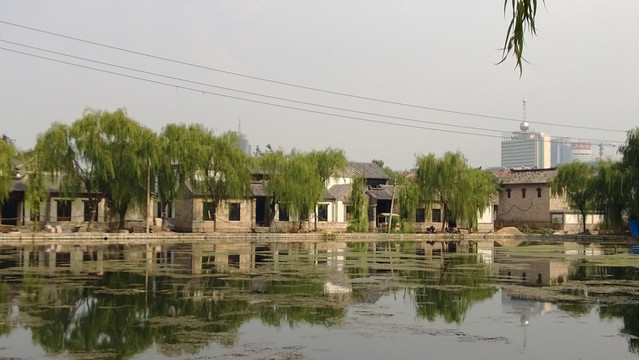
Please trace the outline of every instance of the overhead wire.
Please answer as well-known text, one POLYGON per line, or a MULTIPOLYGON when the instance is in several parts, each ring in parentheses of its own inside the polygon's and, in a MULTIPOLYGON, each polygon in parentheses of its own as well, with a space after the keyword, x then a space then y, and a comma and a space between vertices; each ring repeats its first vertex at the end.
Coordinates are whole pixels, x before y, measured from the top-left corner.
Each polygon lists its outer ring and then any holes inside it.
MULTIPOLYGON (((371 97, 317 88, 303 85, 244 74, 179 60, 146 53, 89 40, 15 23, 0 19, 0 23, 58 37, 102 47, 129 53, 150 58, 202 69, 223 73, 235 76, 303 89, 330 94, 370 101, 433 111, 442 112, 460 115, 494 119, 507 121, 520 122, 520 119, 460 111, 427 106, 394 101, 371 97)), ((536 124, 567 128, 624 133, 625 135, 625 130, 561 124, 539 121, 535 121, 536 124)))
MULTIPOLYGON (((145 78, 71 62, 35 54, 8 48, 0 47, 0 50, 3 50, 59 63, 128 78, 190 91, 255 103, 276 107, 299 111, 372 123, 442 132, 467 135, 495 138, 503 138, 503 136, 464 131, 420 126, 400 123, 359 117, 308 109, 263 101, 209 91, 181 85, 145 78)), ((94 62, 125 69, 132 71, 138 71, 150 75, 166 77, 175 80, 194 83, 207 86, 218 87, 213 85, 193 81, 120 66, 99 61, 94 62)), ((624 143, 620 141, 595 139, 582 138, 580 140, 606 143, 606 145, 617 146, 611 143, 624 143)), ((486 131, 499 131, 497 130, 471 127, 470 129, 486 131)), ((386 115, 372 113, 360 112, 381 117, 386 117, 386 115)), ((322 107, 323 105, 311 103, 299 102, 305 104, 322 107)), ((266 96, 257 93, 243 92, 254 95, 261 96, 266 96)), ((294 102, 298 101, 282 98, 278 99, 294 102)), ((342 109, 343 111, 359 112, 356 110, 342 109)), ((451 127, 464 127, 459 125, 445 125, 451 127)), ((225 90, 238 91, 233 89, 220 87, 225 90)), ((72 55, 67 56, 78 58, 72 55)), ((332 109, 341 109, 332 107, 332 109)), ((413 121, 422 121, 413 119, 413 121)))

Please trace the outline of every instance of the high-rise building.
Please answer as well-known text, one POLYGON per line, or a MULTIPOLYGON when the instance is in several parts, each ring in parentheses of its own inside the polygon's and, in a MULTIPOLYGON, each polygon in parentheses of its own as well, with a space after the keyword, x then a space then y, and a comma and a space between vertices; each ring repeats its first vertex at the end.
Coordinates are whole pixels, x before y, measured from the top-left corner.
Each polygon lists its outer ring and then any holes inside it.
POLYGON ((571 142, 570 138, 564 137, 556 137, 551 139, 551 166, 554 167, 572 162, 571 142))
POLYGON ((591 143, 587 142, 574 142, 570 144, 571 150, 571 160, 573 161, 584 162, 589 163, 594 161, 594 156, 593 156, 591 143))
POLYGON ((551 140, 550 135, 542 133, 531 131, 527 122, 523 121, 520 125, 520 131, 505 134, 502 140, 501 147, 501 164, 502 168, 537 168, 539 169, 551 167, 551 140))

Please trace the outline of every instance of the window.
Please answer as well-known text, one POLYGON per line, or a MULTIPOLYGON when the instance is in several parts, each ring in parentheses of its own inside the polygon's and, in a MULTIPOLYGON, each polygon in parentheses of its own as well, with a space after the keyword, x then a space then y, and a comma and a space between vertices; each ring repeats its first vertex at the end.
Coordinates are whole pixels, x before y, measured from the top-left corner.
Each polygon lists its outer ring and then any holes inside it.
POLYGON ((158 201, 157 204, 157 213, 156 217, 159 218, 163 217, 162 216, 162 203, 158 201))
POLYGON ((57 200, 57 221, 71 221, 71 211, 72 207, 71 204, 71 200, 57 200))
POLYGON ((416 210, 416 217, 415 221, 419 223, 421 223, 425 222, 425 209, 423 208, 419 208, 417 209, 416 210))
MULTIPOLYGON (((165 214, 166 218, 174 218, 175 216, 174 212, 173 214, 172 203, 168 203, 165 209, 165 214)), ((162 218, 162 204, 163 203, 159 202, 157 204, 157 218, 162 218)))
POLYGON ((353 216, 354 211, 354 207, 351 205, 347 205, 346 208, 346 219, 347 221, 351 219, 353 216))
POLYGON ((432 222, 441 222, 441 209, 432 209, 432 216, 431 218, 432 222))
POLYGON ((214 203, 212 202, 204 202, 203 205, 203 214, 202 219, 205 221, 214 221, 215 219, 215 210, 214 203))
POLYGON ((279 213, 278 215, 279 221, 289 221, 289 219, 288 206, 285 204, 279 204, 279 213))
POLYGON ((507 198, 511 198, 511 190, 509 187, 507 190, 506 188, 507 198))
POLYGON ((328 220, 328 204, 319 204, 317 208, 318 209, 317 211, 318 221, 322 221, 324 222, 328 220))
POLYGON ((542 193, 542 189, 540 188, 538 188, 536 189, 537 193, 537 197, 540 198, 541 198, 542 193))
MULTIPOLYGON (((84 201, 84 221, 89 222, 87 221, 91 221, 92 205, 93 204, 89 201, 84 201)), ((95 214, 93 218, 94 221, 97 221, 98 217, 98 207, 96 207, 95 214)))
POLYGON ((526 188, 522 188, 522 198, 526 198, 526 188))
POLYGON ((229 206, 229 221, 240 221, 240 203, 230 203, 229 206))

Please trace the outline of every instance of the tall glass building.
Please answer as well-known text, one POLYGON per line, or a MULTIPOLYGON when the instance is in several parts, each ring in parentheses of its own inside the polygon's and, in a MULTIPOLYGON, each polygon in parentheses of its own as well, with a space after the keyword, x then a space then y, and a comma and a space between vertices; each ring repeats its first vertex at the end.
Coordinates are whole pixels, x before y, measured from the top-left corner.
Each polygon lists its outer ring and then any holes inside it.
POLYGON ((551 167, 551 137, 547 134, 531 131, 527 122, 523 121, 520 125, 520 131, 504 134, 501 145, 501 168, 533 168, 542 169, 551 167))

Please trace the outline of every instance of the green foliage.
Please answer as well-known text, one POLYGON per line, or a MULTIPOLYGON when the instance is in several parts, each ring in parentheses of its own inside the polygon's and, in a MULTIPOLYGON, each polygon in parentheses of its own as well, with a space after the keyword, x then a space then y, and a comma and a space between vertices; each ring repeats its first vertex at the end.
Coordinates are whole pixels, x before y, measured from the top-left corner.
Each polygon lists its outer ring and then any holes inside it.
POLYGON ((329 149, 322 151, 315 151, 308 153, 293 151, 290 155, 285 155, 280 151, 265 153, 260 160, 260 165, 267 173, 268 179, 265 183, 268 196, 278 203, 286 205, 289 213, 296 217, 300 222, 299 226, 310 217, 325 191, 325 184, 329 177, 336 171, 346 166, 346 161, 342 150, 329 149))
POLYGON ((504 45, 502 52, 502 59, 500 63, 504 62, 510 54, 514 55, 516 60, 516 68, 518 68, 521 74, 523 70, 522 61, 525 61, 523 54, 525 40, 525 36, 528 32, 532 35, 536 35, 536 27, 535 20, 537 9, 537 0, 504 0, 504 11, 506 13, 509 3, 512 11, 511 21, 508 28, 504 45))
POLYGON ((11 182, 13 179, 13 161, 16 156, 16 151, 14 145, 8 140, 0 139, 0 205, 7 199, 11 190, 11 182))
POLYGON ((45 176, 39 167, 39 163, 37 158, 37 154, 34 150, 24 154, 24 162, 28 171, 27 184, 27 188, 25 192, 25 201, 28 205, 34 219, 33 226, 35 232, 38 228, 38 220, 39 220, 41 204, 45 202, 48 196, 47 188, 44 180, 45 176))
POLYGON ((420 195, 419 188, 415 182, 408 179, 400 174, 396 174, 396 179, 397 183, 399 186, 399 199, 400 231, 404 233, 410 233, 414 232, 413 223, 415 219, 416 209, 420 202, 420 195))
POLYGON ((628 200, 626 191, 627 185, 622 166, 618 163, 607 161, 601 161, 596 170, 596 176, 593 177, 591 184, 591 190, 593 206, 596 210, 604 215, 604 222, 605 228, 612 229, 618 231, 622 229, 625 225, 624 215, 627 208, 627 202, 628 200))
POLYGON ((530 228, 526 223, 522 224, 517 227, 522 233, 527 234, 532 234, 549 235, 554 233, 554 230, 550 228, 543 228, 545 227, 537 228, 530 228))
MULTIPOLYGON (((215 212, 222 200, 245 198, 250 194, 252 159, 239 148, 239 139, 236 133, 228 132, 216 137, 212 132, 203 132, 198 135, 202 137, 196 142, 197 162, 196 162, 199 173, 194 185, 205 193, 206 197, 212 201, 215 212)), ((217 220, 213 225, 216 230, 217 220)))
POLYGON ((104 192, 111 215, 119 215, 119 228, 123 228, 126 212, 132 205, 136 205, 141 209, 146 209, 147 191, 147 177, 150 170, 150 163, 154 155, 155 136, 153 132, 132 120, 126 115, 125 111, 120 109, 113 113, 103 112, 93 112, 89 116, 97 116, 101 130, 99 137, 103 140, 104 152, 102 161, 106 160, 106 167, 111 170, 101 175, 107 175, 104 187, 104 192))
POLYGON ((430 206, 438 201, 442 206, 442 232, 451 220, 459 222, 467 222, 471 228, 476 226, 478 218, 490 203, 490 199, 496 192, 498 187, 496 178, 491 173, 476 169, 469 168, 464 157, 459 153, 446 152, 442 158, 437 158, 434 154, 418 157, 417 162, 417 173, 416 182, 419 187, 420 201, 430 206))
POLYGON ((153 162, 154 171, 157 177, 157 195, 161 204, 163 219, 162 226, 163 230, 165 225, 164 220, 166 216, 164 212, 168 204, 173 203, 186 183, 194 183, 198 165, 204 153, 204 141, 208 132, 200 125, 168 124, 157 138, 157 150, 153 162))
POLYGON ((366 184, 366 179, 362 177, 355 177, 353 180, 349 202, 350 202, 349 206, 351 210, 351 215, 347 231, 352 232, 367 232, 368 228, 368 199, 365 194, 366 184))
POLYGON ((591 166, 587 164, 579 162, 562 165, 557 170, 557 176, 551 185, 552 195, 565 196, 571 208, 577 210, 582 215, 583 225, 583 231, 586 232, 586 214, 588 210, 592 208, 592 180, 594 172, 591 166))
POLYGON ((624 190, 627 198, 627 214, 629 218, 634 219, 639 218, 639 128, 636 128, 629 131, 627 137, 626 144, 619 149, 619 151, 622 155, 621 166, 624 172, 625 182, 624 190))

